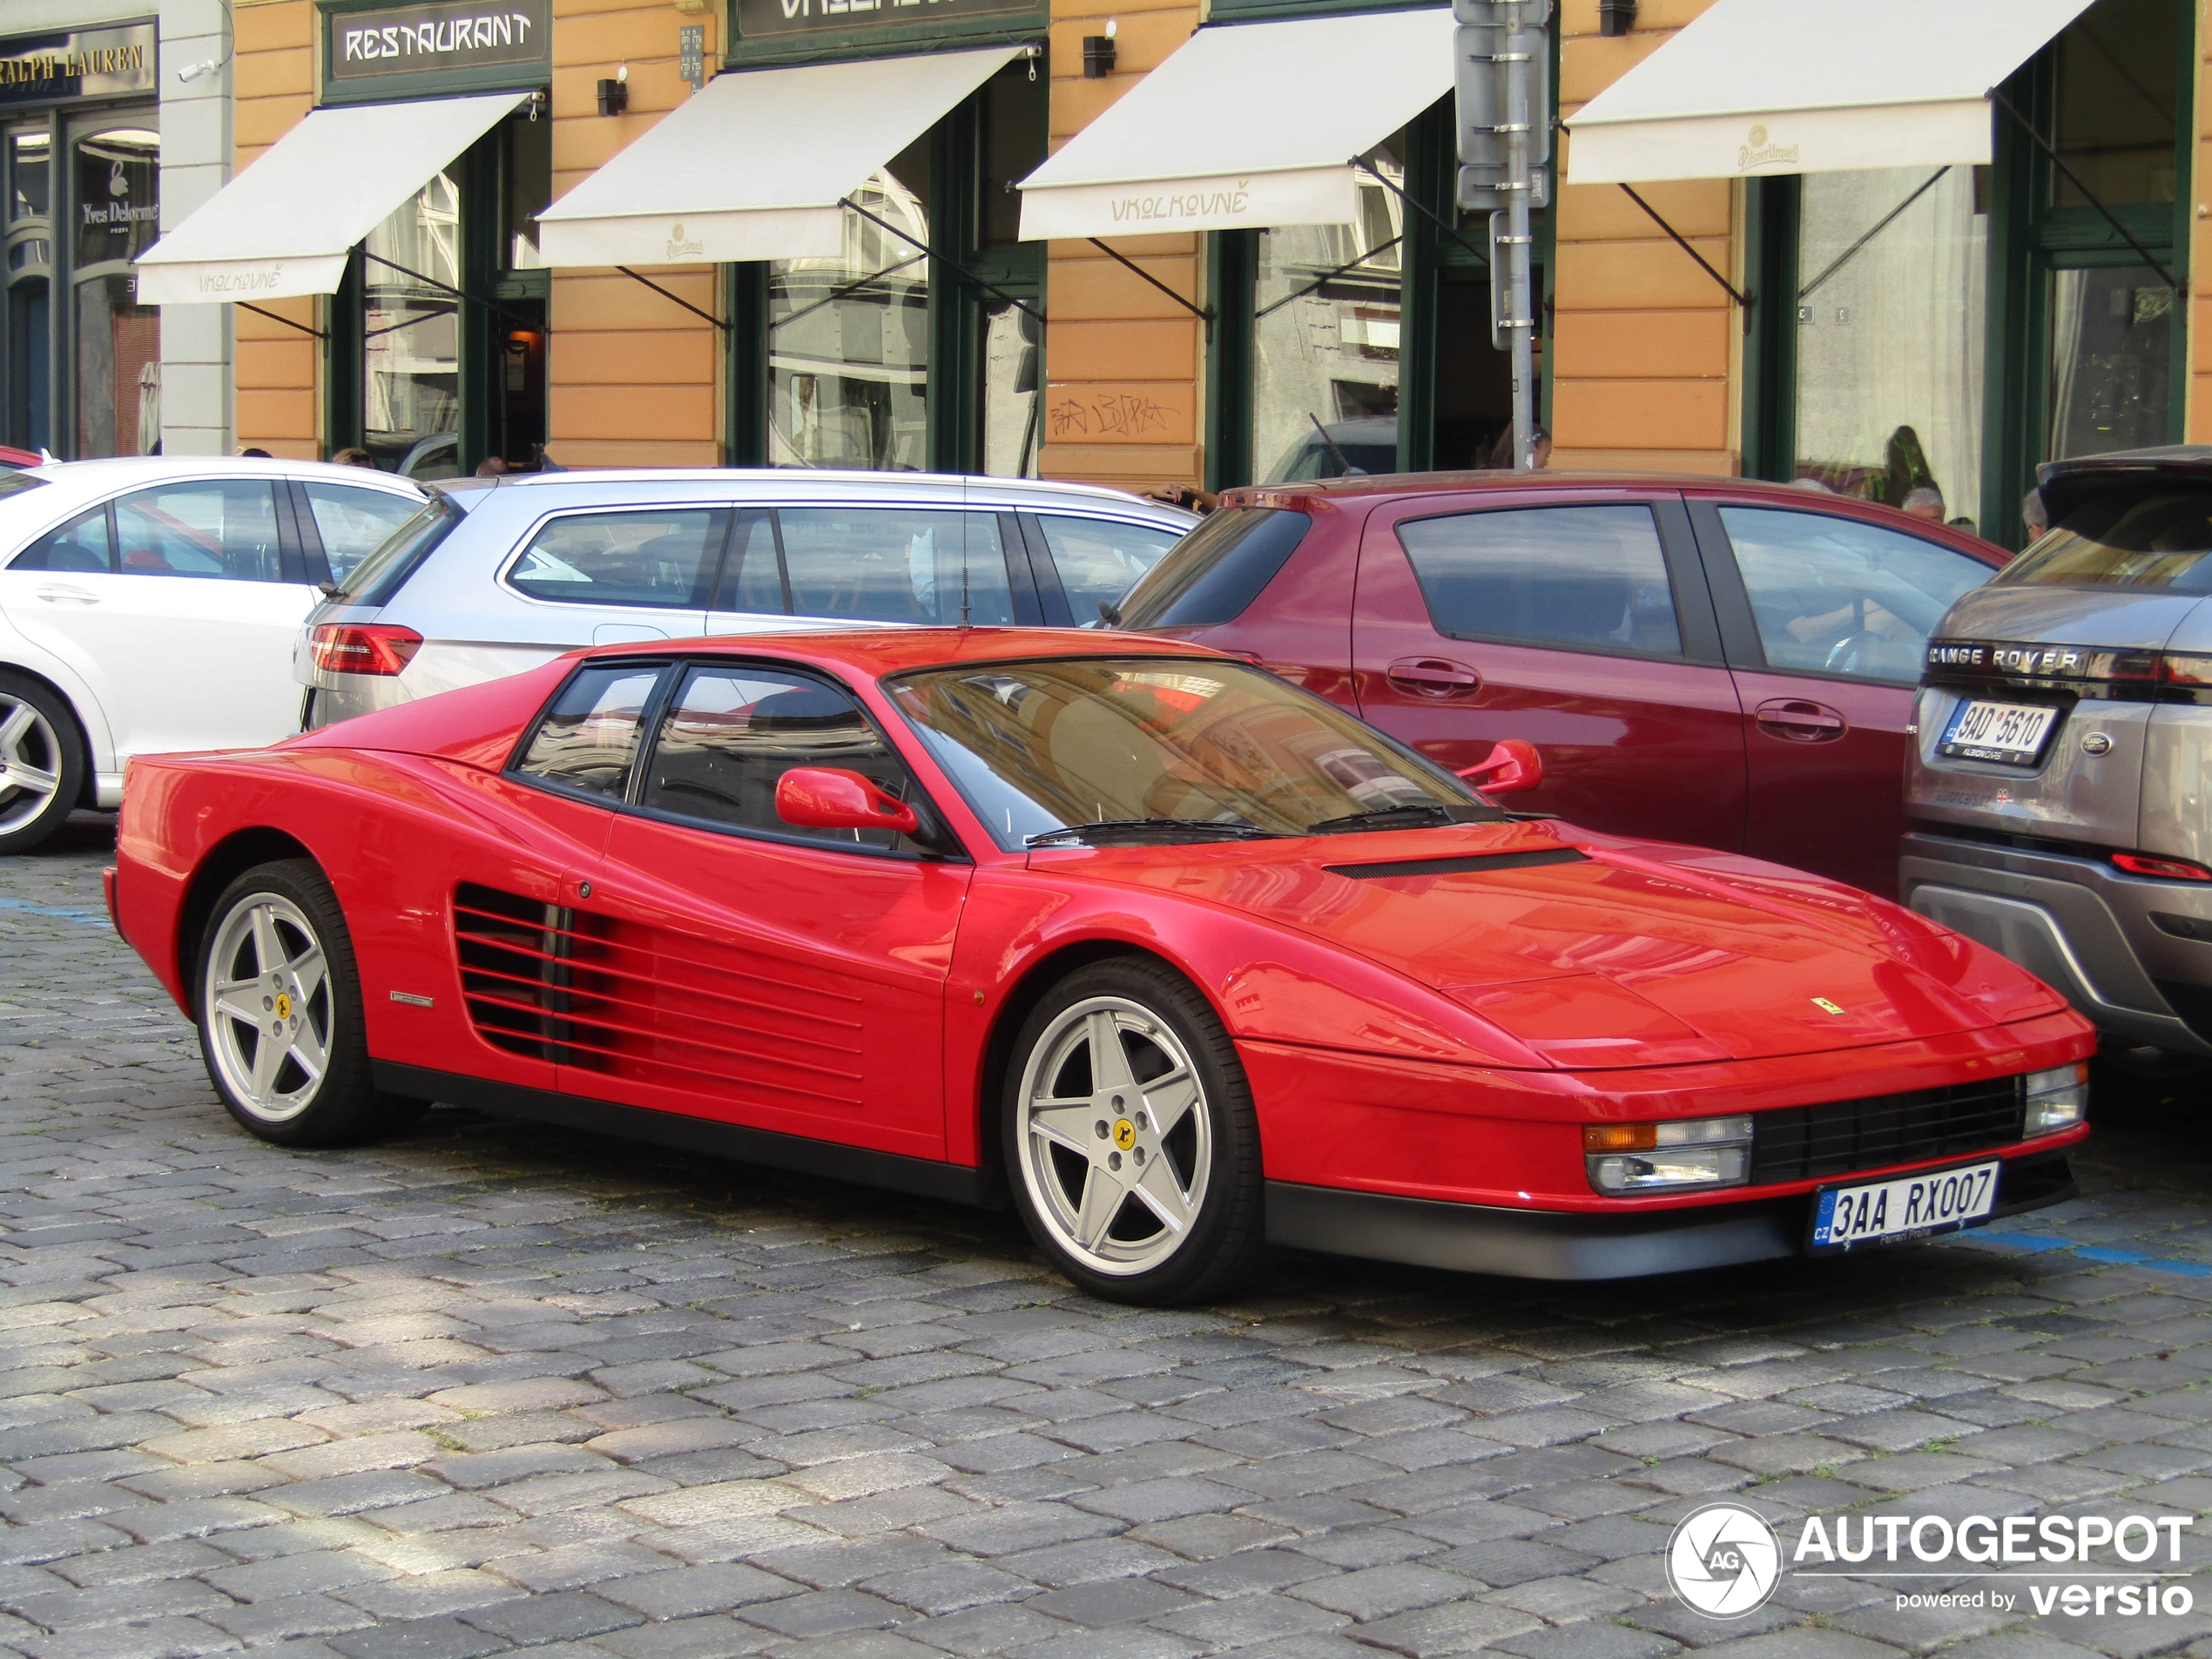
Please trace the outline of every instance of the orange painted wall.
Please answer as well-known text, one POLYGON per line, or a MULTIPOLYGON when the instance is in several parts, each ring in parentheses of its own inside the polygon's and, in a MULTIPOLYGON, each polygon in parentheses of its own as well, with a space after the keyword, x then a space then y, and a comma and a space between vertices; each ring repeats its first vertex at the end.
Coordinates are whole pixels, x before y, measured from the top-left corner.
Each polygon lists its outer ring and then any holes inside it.
MULTIPOLYGON (((549 353, 550 452, 566 465, 714 465, 721 460, 718 379, 720 353, 715 328, 615 272, 563 271, 553 276, 549 353)), ((556 199, 639 135, 689 94, 675 71, 678 26, 705 24, 709 62, 719 53, 718 18, 711 13, 680 16, 664 0, 556 0, 552 105, 556 199), (629 64, 630 111, 621 117, 598 117, 594 83, 621 62, 629 64)), ((235 168, 242 168, 310 111, 314 92, 314 10, 310 0, 236 0, 235 168)), ((307 458, 321 454, 319 341, 242 309, 237 314, 236 386, 239 443, 307 458)), ((711 270, 646 268, 645 273, 706 311, 717 308, 716 278, 711 270)), ((266 308, 318 327, 325 300, 273 300, 266 308)))
MULTIPOLYGON (((1167 483, 1198 483, 1203 473, 1203 328, 1197 317, 1084 241, 1054 241, 1048 248, 1044 475, 1141 489, 1167 483)), ((1055 150, 1082 130, 1187 38, 1199 21, 1197 6, 1181 0, 1056 0, 1051 26, 1049 132, 1055 150), (1109 17, 1117 21, 1116 71, 1099 80, 1082 78, 1082 37, 1103 32, 1109 17)), ((1172 234, 1113 239, 1113 247, 1193 304, 1204 304, 1203 237, 1172 234)))
MULTIPOLYGON (((234 0, 233 173, 242 169, 308 113, 314 99, 314 10, 309 0, 234 0)), ((286 457, 314 458, 320 455, 318 341, 307 334, 237 307, 234 363, 237 431, 239 443, 286 457)), ((321 302, 310 297, 269 300, 262 308, 313 328, 320 327, 321 302)))
MULTIPOLYGON (((1553 347, 1553 464, 1732 475, 1741 462, 1730 388, 1742 320, 1722 289, 1615 185, 1566 185, 1559 190, 1553 347)), ((1599 35, 1597 0, 1563 0, 1558 16, 1561 52, 1560 109, 1568 118, 1703 10, 1710 0, 1642 0, 1632 33, 1610 39, 1599 35)), ((1737 222, 1736 186, 1727 180, 1639 185, 1639 192, 1719 271, 1731 273, 1737 222)))

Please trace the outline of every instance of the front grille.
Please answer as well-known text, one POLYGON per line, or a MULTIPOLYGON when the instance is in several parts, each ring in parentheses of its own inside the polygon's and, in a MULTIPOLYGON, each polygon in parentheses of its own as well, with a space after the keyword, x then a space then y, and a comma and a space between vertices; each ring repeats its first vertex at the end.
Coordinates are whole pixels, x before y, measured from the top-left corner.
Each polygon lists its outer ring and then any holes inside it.
POLYGON ((1750 1183, 1755 1185, 1830 1177, 1869 1170, 1940 1159, 2016 1143, 2023 1138, 2025 1103, 2022 1080, 2016 1076, 1938 1089, 1755 1113, 1750 1183))

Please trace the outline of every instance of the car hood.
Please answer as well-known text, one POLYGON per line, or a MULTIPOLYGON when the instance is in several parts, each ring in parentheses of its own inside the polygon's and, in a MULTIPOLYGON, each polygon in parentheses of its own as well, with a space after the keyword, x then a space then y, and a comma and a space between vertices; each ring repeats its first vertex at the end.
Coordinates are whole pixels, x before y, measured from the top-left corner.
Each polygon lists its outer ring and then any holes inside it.
POLYGON ((2060 1010, 2055 994, 2003 959, 1895 906, 1833 882, 1728 854, 1605 836, 1548 822, 1172 848, 1096 850, 1082 855, 1091 875, 1171 892, 1319 938, 1402 974, 1484 1019, 1554 1066, 1581 1069, 1762 1058, 1944 1035, 2060 1010))

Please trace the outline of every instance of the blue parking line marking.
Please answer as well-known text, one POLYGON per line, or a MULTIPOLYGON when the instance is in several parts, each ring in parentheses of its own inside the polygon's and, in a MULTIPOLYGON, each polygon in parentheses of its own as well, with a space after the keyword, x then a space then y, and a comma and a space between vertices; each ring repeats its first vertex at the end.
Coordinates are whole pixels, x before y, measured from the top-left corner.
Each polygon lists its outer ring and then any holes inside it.
POLYGON ((61 908, 37 904, 23 900, 0 898, 0 909, 9 910, 105 926, 108 921, 104 910, 61 908))
POLYGON ((2057 1251, 2069 1251, 2085 1260, 2105 1264, 2136 1265, 2149 1271, 2198 1278, 2212 1278, 2212 1264, 2175 1258, 2156 1258, 2140 1252, 2112 1247, 2077 1244, 2060 1237, 2032 1233, 1993 1232, 1969 1229, 1956 1236, 1963 1242, 2009 1248, 2033 1254, 2057 1251))

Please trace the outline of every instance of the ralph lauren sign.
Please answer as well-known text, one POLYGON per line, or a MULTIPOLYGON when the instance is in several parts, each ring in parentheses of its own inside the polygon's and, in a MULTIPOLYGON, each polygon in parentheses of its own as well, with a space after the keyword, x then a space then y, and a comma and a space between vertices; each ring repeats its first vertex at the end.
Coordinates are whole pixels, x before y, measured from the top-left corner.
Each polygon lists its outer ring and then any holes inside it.
POLYGON ((1043 27, 1043 8, 1035 0, 737 0, 737 30, 740 40, 806 36, 831 39, 860 37, 919 24, 932 32, 961 33, 966 26, 1002 30, 1030 24, 1043 27))
POLYGON ((419 3, 330 10, 326 18, 326 88, 352 96, 370 87, 388 92, 414 84, 435 91, 524 84, 550 78, 551 0, 420 0, 419 3))

